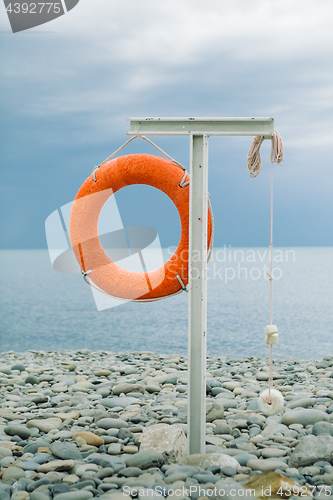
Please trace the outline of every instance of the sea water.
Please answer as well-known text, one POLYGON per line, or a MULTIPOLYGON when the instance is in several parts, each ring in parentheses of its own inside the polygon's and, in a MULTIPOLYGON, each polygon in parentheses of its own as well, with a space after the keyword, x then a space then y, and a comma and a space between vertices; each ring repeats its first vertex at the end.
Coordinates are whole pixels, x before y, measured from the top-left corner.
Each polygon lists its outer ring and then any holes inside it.
MULTIPOLYGON (((53 270, 47 250, 13 250, 0 252, 1 268, 0 351, 60 350, 88 348, 93 351, 104 350, 118 352, 142 350, 187 355, 188 296, 185 292, 174 297, 152 303, 119 302, 117 307, 98 311, 90 288, 79 274, 63 274, 53 270)), ((269 281, 266 273, 270 265, 268 248, 240 249, 225 247, 214 250, 208 269, 208 312, 207 355, 239 358, 247 356, 268 357, 268 347, 264 341, 264 328, 269 322, 269 281)), ((279 343, 274 348, 274 358, 321 359, 326 354, 333 354, 333 248, 299 248, 274 249, 273 322, 279 328, 279 343)), ((168 259, 172 251, 165 250, 165 254, 168 259)))

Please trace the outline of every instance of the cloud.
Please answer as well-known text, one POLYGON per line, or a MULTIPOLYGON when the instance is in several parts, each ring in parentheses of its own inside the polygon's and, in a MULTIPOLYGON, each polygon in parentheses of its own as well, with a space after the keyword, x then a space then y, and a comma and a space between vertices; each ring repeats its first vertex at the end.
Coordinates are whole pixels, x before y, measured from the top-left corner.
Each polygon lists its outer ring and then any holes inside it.
MULTIPOLYGON (((208 108, 213 108, 212 100, 221 102, 221 113, 227 104, 231 114, 262 114, 271 116, 275 110, 279 122, 286 115, 292 116, 291 127, 299 131, 298 142, 304 137, 315 145, 328 145, 328 137, 322 131, 333 124, 328 112, 332 105, 332 87, 333 69, 327 63, 333 44, 331 25, 333 2, 260 0, 256 2, 247 0, 222 1, 212 0, 205 3, 195 0, 159 2, 152 0, 141 2, 130 0, 123 2, 81 0, 74 10, 49 24, 55 31, 42 37, 27 37, 23 33, 6 40, 8 49, 4 67, 4 76, 10 84, 10 88, 18 88, 19 113, 36 116, 81 113, 100 113, 102 109, 113 110, 116 114, 125 107, 172 90, 183 95, 203 95, 208 108), (315 138, 310 136, 313 129, 318 129, 315 138), (28 92, 22 92, 22 79, 28 92)), ((166 107, 177 114, 172 98, 166 107)), ((284 128, 289 136, 290 128, 287 123, 284 128)))
MULTIPOLYGON (((125 141, 129 116, 274 116, 276 128, 283 137, 286 154, 286 165, 279 170, 284 177, 284 188, 291 198, 297 192, 297 207, 308 205, 308 192, 313 193, 316 213, 320 214, 320 192, 328 194, 333 178, 330 162, 333 124, 333 68, 332 63, 333 31, 331 27, 333 4, 331 0, 316 1, 312 0, 208 0, 204 3, 198 0, 143 1, 81 0, 74 10, 46 25, 29 32, 0 34, 3 47, 2 79, 0 83, 2 90, 4 163, 6 180, 15 184, 14 174, 28 168, 37 173, 52 156, 53 168, 59 164, 59 175, 66 175, 68 184, 76 185, 76 176, 85 160, 91 172, 95 162, 100 161, 125 141)), ((215 139, 211 141, 210 153, 212 185, 222 185, 225 170, 232 179, 235 164, 243 164, 252 138, 237 138, 239 142, 215 139)), ((188 147, 183 148, 175 138, 158 138, 158 142, 184 163, 188 162, 188 147)), ((9 24, 5 15, 1 17, 0 30, 8 32, 9 24)), ((269 159, 269 145, 265 145, 263 159, 269 159)), ((246 181, 240 189, 242 195, 250 188, 246 181)), ((245 202, 238 200, 235 209, 242 210, 245 202)), ((141 151, 140 142, 128 151, 141 151)), ((49 175, 43 171, 45 182, 49 175)), ((70 201, 64 198, 59 204, 70 201)), ((240 174, 237 182, 243 182, 240 174)))

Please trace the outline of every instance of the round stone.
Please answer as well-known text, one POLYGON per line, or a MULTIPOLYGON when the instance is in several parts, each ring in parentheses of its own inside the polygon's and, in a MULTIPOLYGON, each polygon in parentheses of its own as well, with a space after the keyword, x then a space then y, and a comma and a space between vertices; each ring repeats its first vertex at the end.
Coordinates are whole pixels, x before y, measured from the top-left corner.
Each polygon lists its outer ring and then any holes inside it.
POLYGON ((138 452, 139 451, 137 446, 130 444, 124 446, 122 451, 124 452, 122 453, 133 454, 134 454, 138 452))
POLYGON ((16 491, 12 494, 11 499, 12 500, 25 500, 29 498, 29 493, 26 491, 22 491, 16 491))
POLYGON ((145 390, 149 393, 157 393, 161 391, 161 389, 158 385, 152 384, 150 384, 145 386, 145 390))
POLYGON ((21 371, 19 372, 25 371, 25 366, 23 364, 19 364, 20 363, 16 364, 15 363, 12 367, 11 365, 11 370, 16 370, 21 371))
POLYGON ((140 476, 143 472, 142 469, 135 467, 127 467, 118 472, 118 476, 123 477, 136 477, 140 476))
POLYGON ((232 381, 223 383, 224 388, 229 390, 232 391, 241 385, 240 382, 234 381, 232 381))
POLYGON ((8 456, 12 456, 12 451, 10 449, 0 446, 0 456, 4 457, 8 456))
POLYGON ((143 469, 147 469, 151 467, 159 467, 163 465, 165 460, 162 454, 153 450, 144 450, 130 456, 126 457, 125 462, 127 466, 132 467, 137 467, 143 469))
POLYGON ((31 401, 37 405, 40 404, 48 402, 48 397, 41 394, 37 394, 37 395, 33 397, 31 401))
POLYGON ((9 375, 11 374, 11 370, 8 366, 4 365, 0 365, 0 373, 3 373, 9 375))
POLYGON ((67 459, 76 460, 80 460, 81 458, 81 454, 77 448, 75 444, 69 442, 63 441, 56 441, 50 445, 50 449, 53 455, 54 455, 58 458, 66 460, 67 459))
POLYGON ((123 428, 128 427, 128 423, 125 421, 119 418, 120 419, 112 418, 103 418, 97 421, 99 422, 97 423, 98 427, 105 429, 115 428, 119 429, 123 428))
POLYGON ((7 435, 12 436, 18 435, 20 438, 24 440, 29 438, 31 434, 31 431, 26 427, 22 425, 17 425, 11 424, 6 427, 5 427, 4 431, 7 435))
POLYGON ((276 469, 280 469, 285 470, 287 467, 286 463, 282 461, 276 460, 272 460, 266 459, 268 460, 258 459, 251 459, 247 462, 247 466, 251 468, 253 470, 258 470, 263 472, 270 471, 275 471, 276 469))
POLYGON ((332 436, 333 436, 333 424, 332 424, 328 422, 317 422, 313 425, 312 432, 313 434, 317 436, 319 435, 326 434, 332 436))
POLYGON ((213 403, 212 407, 208 412, 206 415, 206 422, 212 422, 217 419, 223 419, 224 417, 224 408, 222 404, 220 403, 213 403))
POLYGON ((92 492, 91 491, 83 490, 75 490, 77 491, 72 491, 64 493, 60 493, 56 495, 57 500, 88 500, 94 496, 92 492))
POLYGON ((106 377, 110 375, 111 373, 111 371, 106 369, 100 369, 102 370, 97 370, 93 372, 95 376, 100 377, 106 377))
POLYGON ((119 443, 112 443, 108 448, 108 453, 111 455, 119 455, 121 452, 121 444, 119 443))
MULTIPOLYGON (((100 401, 100 403, 104 406, 108 408, 113 408, 119 407, 122 409, 132 404, 134 398, 126 397, 118 397, 116 396, 112 398, 105 398, 100 401)), ((135 402, 138 401, 139 403, 139 400, 135 400, 135 402)))
POLYGON ((145 390, 144 386, 139 384, 122 383, 117 385, 112 388, 113 393, 118 396, 123 393, 124 394, 126 394, 132 392, 139 392, 143 394, 144 394, 145 390))
POLYGON ((75 466, 74 465, 74 460, 53 460, 55 461, 48 462, 40 465, 37 469, 38 472, 43 472, 45 473, 53 471, 64 471, 70 469, 75 466))
POLYGON ((236 475, 237 471, 234 467, 228 466, 224 466, 223 468, 222 466, 221 472, 225 475, 229 477, 232 477, 236 475))
POLYGON ((231 432, 231 427, 227 424, 224 422, 217 422, 215 427, 214 430, 214 434, 230 434, 231 432))
POLYGON ((87 431, 79 431, 72 436, 72 440, 75 441, 77 437, 80 437, 84 439, 88 445, 99 447, 103 445, 104 445, 104 439, 99 436, 91 432, 87 431))
POLYGON ((278 449, 280 448, 268 447, 270 448, 265 448, 261 451, 262 457, 267 458, 276 458, 281 457, 286 455, 287 451, 286 450, 278 449))
POLYGON ((39 380, 38 377, 31 375, 30 375, 26 377, 25 382, 26 384, 30 383, 31 385, 35 385, 39 384, 39 380))
POLYGON ((54 418, 50 417, 51 418, 41 419, 33 419, 27 422, 27 427, 32 428, 30 427, 35 427, 39 429, 41 431, 45 433, 47 433, 52 430, 57 429, 61 426, 62 422, 62 420, 58 418, 54 418))
POLYGON ((49 500, 49 496, 45 494, 40 491, 34 491, 30 493, 30 500, 49 500))
POLYGON ((186 481, 187 477, 188 477, 186 473, 184 472, 179 472, 177 473, 171 474, 170 476, 166 477, 164 481, 165 481, 166 484, 172 484, 176 482, 177 481, 186 481))
POLYGON ((21 478, 25 477, 25 475, 24 471, 20 468, 15 466, 12 466, 5 469, 2 479, 5 481, 15 479, 13 480, 18 480, 21 478))
POLYGON ((283 416, 282 419, 282 424, 289 425, 294 423, 298 423, 304 425, 302 426, 312 425, 318 422, 323 421, 327 421, 329 418, 328 414, 320 410, 312 409, 304 409, 300 410, 287 411, 283 416))
POLYGON ((97 465, 93 463, 88 463, 90 464, 86 464, 79 466, 76 470, 76 475, 80 477, 85 476, 85 475, 92 476, 96 474, 98 470, 98 465, 97 465))

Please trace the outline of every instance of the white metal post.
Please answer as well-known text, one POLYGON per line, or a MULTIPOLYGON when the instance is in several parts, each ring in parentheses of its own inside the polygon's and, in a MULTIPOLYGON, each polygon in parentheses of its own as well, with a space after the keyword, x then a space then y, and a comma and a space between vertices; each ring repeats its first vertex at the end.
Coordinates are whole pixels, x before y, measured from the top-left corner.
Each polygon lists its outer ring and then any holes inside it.
POLYGON ((189 322, 188 329, 189 341, 188 350, 189 354, 188 391, 188 441, 190 454, 204 453, 205 449, 206 414, 206 349, 207 327, 207 220, 208 198, 208 139, 209 135, 234 136, 252 136, 259 135, 271 140, 274 129, 274 120, 270 118, 227 118, 223 117, 189 118, 172 117, 160 118, 156 117, 150 118, 130 118, 130 130, 127 135, 185 135, 190 136, 190 190, 189 226, 190 231, 189 250, 189 322))
POLYGON ((189 454, 205 453, 206 421, 206 354, 207 310, 207 218, 208 196, 208 135, 192 135, 190 139, 190 180, 189 229, 189 286, 188 337, 189 368, 188 373, 188 438, 189 454))

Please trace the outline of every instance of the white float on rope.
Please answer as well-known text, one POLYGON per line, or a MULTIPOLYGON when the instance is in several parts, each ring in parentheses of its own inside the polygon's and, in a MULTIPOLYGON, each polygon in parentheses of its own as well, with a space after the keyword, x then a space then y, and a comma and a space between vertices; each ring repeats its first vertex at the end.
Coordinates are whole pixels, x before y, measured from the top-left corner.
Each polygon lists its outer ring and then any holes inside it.
POLYGON ((279 390, 273 389, 267 389, 261 393, 258 399, 258 405, 261 412, 268 416, 274 415, 282 411, 284 406, 284 400, 283 396, 279 390))
POLYGON ((268 325, 265 329, 265 340, 266 344, 270 344, 270 345, 279 343, 278 342, 278 329, 277 329, 276 325, 268 325))

